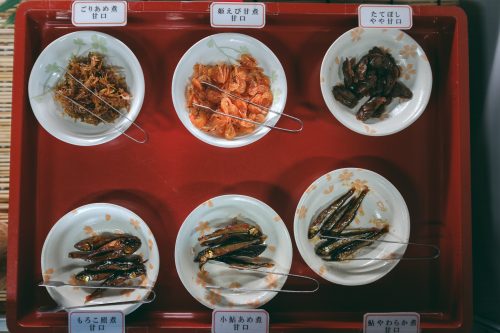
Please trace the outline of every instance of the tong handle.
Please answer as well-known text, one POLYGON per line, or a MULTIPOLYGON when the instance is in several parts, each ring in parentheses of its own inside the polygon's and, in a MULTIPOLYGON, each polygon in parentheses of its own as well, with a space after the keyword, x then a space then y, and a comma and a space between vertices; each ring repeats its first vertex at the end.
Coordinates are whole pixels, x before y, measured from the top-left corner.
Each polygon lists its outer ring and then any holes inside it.
MULTIPOLYGON (((311 281, 314 283, 314 288, 307 290, 276 289, 258 288, 253 289, 247 288, 233 288, 227 287, 215 286, 209 285, 205 287, 208 289, 223 290, 227 290, 236 292, 240 292, 251 291, 251 292, 260 291, 281 292, 286 293, 313 293, 319 290, 319 284, 318 280, 308 276, 288 273, 272 272, 273 271, 262 270, 258 268, 245 268, 229 265, 229 267, 235 269, 243 271, 260 272, 258 273, 278 275, 311 281)), ((209 260, 209 264, 210 263, 218 264, 217 263, 209 260)))
POLYGON ((385 243, 396 244, 425 247, 433 249, 435 253, 431 256, 415 257, 405 257, 401 256, 385 258, 350 258, 343 260, 338 260, 340 261, 363 260, 427 260, 432 259, 430 260, 437 259, 440 255, 440 249, 438 246, 431 244, 427 244, 411 242, 404 242, 384 240, 357 238, 337 236, 321 235, 320 238, 325 239, 334 239, 338 240, 345 239, 350 239, 358 241, 363 241, 385 243))
POLYGON ((93 284, 87 285, 76 285, 68 283, 63 282, 61 281, 51 280, 49 281, 43 281, 38 284, 38 286, 44 287, 55 288, 65 286, 78 287, 82 288, 97 289, 110 289, 129 290, 133 290, 140 289, 149 290, 153 287, 147 286, 113 286, 91 285, 93 284))
POLYGON ((39 307, 37 311, 40 313, 53 313, 58 312, 64 310, 71 310, 92 307, 111 306, 115 305, 138 304, 143 304, 150 303, 156 299, 156 293, 151 288, 147 297, 141 300, 120 301, 104 303, 99 303, 85 304, 77 306, 71 306, 67 307, 59 305, 57 306, 43 306, 39 307))

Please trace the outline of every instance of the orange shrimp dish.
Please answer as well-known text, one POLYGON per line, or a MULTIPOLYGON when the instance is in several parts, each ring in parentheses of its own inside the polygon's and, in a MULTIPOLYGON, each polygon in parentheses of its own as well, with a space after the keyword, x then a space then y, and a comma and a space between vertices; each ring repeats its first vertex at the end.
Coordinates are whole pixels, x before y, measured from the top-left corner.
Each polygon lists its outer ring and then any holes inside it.
POLYGON ((193 69, 193 74, 186 91, 187 104, 190 115, 190 120, 195 127, 210 134, 228 139, 233 139, 238 136, 251 133, 259 126, 250 122, 225 116, 193 105, 193 103, 205 106, 222 113, 231 115, 261 123, 265 121, 268 111, 258 106, 269 108, 274 100, 270 85, 270 78, 264 74, 263 69, 259 67, 256 60, 250 54, 242 54, 238 60, 237 64, 220 63, 213 65, 194 64, 193 69), (223 92, 202 83, 207 82, 220 88, 223 92))

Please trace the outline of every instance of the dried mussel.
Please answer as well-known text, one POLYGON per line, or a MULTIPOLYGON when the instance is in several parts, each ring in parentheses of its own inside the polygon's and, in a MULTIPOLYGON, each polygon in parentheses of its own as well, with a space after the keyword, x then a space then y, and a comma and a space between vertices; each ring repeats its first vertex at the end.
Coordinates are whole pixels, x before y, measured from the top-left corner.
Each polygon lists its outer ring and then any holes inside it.
POLYGON ((238 218, 233 218, 229 224, 216 230, 212 233, 198 237, 199 245, 206 247, 195 256, 194 261, 199 263, 200 270, 209 260, 213 260, 225 263, 236 268, 253 268, 270 267, 275 266, 271 260, 259 257, 266 249, 267 245, 263 243, 267 237, 258 226, 245 222, 238 218))
POLYGON ((373 47, 366 55, 362 56, 357 63, 355 58, 346 58, 342 64, 343 83, 336 84, 332 90, 333 95, 336 100, 350 108, 354 108, 363 97, 370 97, 358 110, 356 114, 357 119, 363 121, 373 118, 379 118, 385 111, 385 107, 391 103, 393 99, 397 97, 405 99, 411 99, 413 95, 410 89, 401 82, 397 81, 401 75, 401 71, 395 60, 389 52, 378 47, 373 47))
POLYGON ((317 234, 322 240, 316 246, 315 251, 318 256, 327 261, 343 261, 353 257, 358 250, 371 244, 373 240, 377 239, 389 231, 387 225, 382 228, 368 228, 346 229, 355 218, 363 200, 369 191, 368 187, 363 188, 358 195, 355 195, 355 188, 353 187, 340 196, 319 213, 312 221, 309 227, 308 234, 309 239, 314 238, 317 234), (333 236, 339 238, 327 238, 333 236))
MULTIPOLYGON (((68 253, 70 258, 86 260, 92 262, 86 265, 82 271, 75 275, 75 279, 84 283, 95 281, 102 281, 101 286, 121 286, 136 278, 146 274, 145 260, 139 255, 134 254, 142 245, 141 240, 137 237, 129 234, 108 233, 93 236, 78 242, 73 246, 80 251, 75 251, 68 253)), ((106 288, 95 289, 95 290, 86 297, 86 302, 101 297, 106 288)))

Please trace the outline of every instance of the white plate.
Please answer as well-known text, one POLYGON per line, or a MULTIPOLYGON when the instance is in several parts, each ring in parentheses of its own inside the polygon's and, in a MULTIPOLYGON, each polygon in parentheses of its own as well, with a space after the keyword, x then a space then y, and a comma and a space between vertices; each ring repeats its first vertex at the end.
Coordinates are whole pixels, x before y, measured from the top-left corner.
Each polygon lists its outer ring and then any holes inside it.
MULTIPOLYGON (((271 109, 277 112, 283 112, 285 106, 287 94, 287 84, 284 70, 279 60, 269 48, 257 39, 246 35, 234 33, 221 33, 206 37, 195 44, 183 55, 174 72, 172 83, 172 96, 173 104, 179 118, 185 127, 197 138, 209 144, 220 147, 229 148, 241 147, 257 141, 271 130, 265 126, 257 127, 253 133, 236 137, 230 140, 211 135, 196 128, 190 121, 186 100, 186 90, 193 72, 193 66, 198 63, 205 64, 215 64, 221 62, 227 62, 231 59, 238 59, 242 53, 249 53, 256 59, 258 64, 271 79, 271 90, 273 94, 273 102, 271 109)), ((281 115, 269 113, 265 124, 275 125, 281 115)))
POLYGON ((238 216, 251 223, 257 224, 268 237, 265 242, 269 247, 259 256, 273 259, 275 267, 266 270, 287 274, 290 270, 292 259, 292 246, 290 236, 284 223, 275 211, 264 203, 251 197, 239 195, 225 195, 211 199, 195 208, 185 220, 179 231, 176 241, 175 250, 175 261, 177 272, 183 284, 190 294, 202 304, 212 309, 228 307, 243 308, 256 308, 265 304, 275 296, 276 292, 238 292, 209 290, 205 288, 206 284, 227 287, 258 288, 281 289, 286 280, 285 276, 240 271, 217 264, 207 263, 204 267, 204 272, 199 270, 198 263, 194 262, 195 255, 202 249, 197 240, 200 235, 213 232, 215 228, 226 223, 232 218, 238 216))
POLYGON ((324 57, 320 71, 320 84, 323 97, 331 113, 345 126, 358 133, 373 136, 380 136, 392 134, 404 129, 418 119, 425 109, 429 100, 432 88, 432 73, 429 62, 423 50, 414 39, 402 31, 394 29, 371 29, 355 28, 341 35, 330 47, 324 57), (351 109, 337 101, 333 98, 332 88, 339 83, 343 83, 342 64, 346 57, 354 57, 358 60, 375 46, 387 48, 403 71, 399 80, 407 86, 413 93, 413 97, 410 101, 396 98, 386 108, 387 112, 378 119, 373 119, 363 122, 356 119, 356 112, 368 98, 364 98, 358 102, 357 106, 351 109))
MULTIPOLYGON (((304 193, 298 205, 294 221, 294 236, 300 254, 310 268, 327 280, 341 285, 359 285, 371 283, 382 277, 397 265, 400 260, 356 260, 341 262, 325 262, 314 253, 315 246, 320 240, 318 236, 310 240, 308 238, 308 230, 311 220, 330 203, 349 190, 352 184, 359 190, 366 185, 370 190, 364 199, 355 219, 351 224, 352 228, 381 226, 384 222, 389 224, 389 232, 381 240, 408 242, 410 230, 410 224, 409 213, 405 201, 399 192, 389 181, 378 174, 368 170, 353 168, 346 168, 329 172, 313 182, 304 193)), ((357 253, 357 258, 386 258, 403 255, 406 249, 406 245, 376 242, 357 253)))
POLYGON ((55 40, 44 49, 36 61, 31 72, 28 85, 28 92, 32 109, 38 121, 45 130, 55 137, 67 143, 82 146, 89 146, 101 144, 112 140, 117 137, 132 124, 129 120, 134 121, 139 113, 143 102, 145 89, 143 72, 139 62, 130 49, 123 43, 110 35, 93 31, 78 31, 63 36, 55 40), (64 73, 60 68, 66 68, 72 55, 86 55, 90 51, 96 51, 106 56, 106 60, 109 64, 121 67, 127 83, 132 99, 127 118, 121 117, 111 124, 90 125, 74 119, 64 114, 61 106, 53 98, 53 88, 62 77, 64 73))
MULTIPOLYGON (((148 260, 145 264, 147 271, 146 278, 138 281, 141 285, 154 286, 159 270, 159 253, 155 239, 150 229, 141 218, 129 210, 120 206, 106 203, 96 203, 82 206, 66 214, 53 226, 46 239, 42 248, 41 263, 42 272, 44 280, 55 280, 75 284, 74 275, 81 271, 88 262, 78 259, 70 259, 67 254, 72 251, 77 251, 74 247, 75 243, 96 234, 107 232, 122 232, 134 235, 140 238, 142 245, 135 253, 148 260)), ((49 294, 55 302, 66 307, 82 305, 89 292, 83 288, 66 286, 57 288, 46 288, 49 294)), ((127 291, 107 291, 104 297, 97 299, 91 302, 98 303, 143 299, 148 292, 144 290, 127 291)), ((138 308, 141 304, 129 304, 127 305, 99 306, 98 310, 117 310, 128 314, 138 308)))

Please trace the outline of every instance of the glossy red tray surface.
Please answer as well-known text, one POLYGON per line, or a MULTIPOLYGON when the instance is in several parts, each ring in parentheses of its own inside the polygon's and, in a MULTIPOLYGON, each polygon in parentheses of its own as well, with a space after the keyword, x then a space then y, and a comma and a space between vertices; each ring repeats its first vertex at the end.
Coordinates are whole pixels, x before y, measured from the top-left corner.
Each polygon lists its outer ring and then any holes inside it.
MULTIPOLYGON (((460 9, 453 7, 415 6, 413 28, 407 32, 424 48, 432 67, 434 81, 430 101, 425 112, 413 125, 399 133, 384 137, 370 137, 357 134, 342 126, 327 109, 320 92, 319 71, 323 55, 334 40, 357 24, 356 5, 268 3, 265 28, 232 30, 253 36, 269 46, 281 61, 289 81, 286 112, 304 119, 304 130, 299 135, 272 131, 262 139, 248 146, 236 149, 226 149, 210 146, 193 137, 182 125, 173 108, 170 91, 173 72, 180 58, 189 47, 206 35, 229 30, 210 28, 208 3, 129 3, 128 26, 95 29, 117 37, 131 48, 141 63, 145 75, 146 93, 143 107, 137 121, 150 135, 149 143, 142 145, 133 143, 122 136, 109 143, 93 147, 77 147, 59 141, 42 129, 33 115, 27 94, 27 83, 32 65, 45 46, 58 37, 75 30, 69 19, 70 2, 33 2, 22 3, 17 13, 12 142, 12 156, 8 282, 8 325, 13 332, 66 332, 66 313, 40 314, 36 310, 39 306, 53 304, 45 290, 35 286, 41 279, 40 256, 43 243, 53 224, 67 212, 81 205, 96 202, 112 202, 131 209, 146 221, 155 235, 160 250, 161 264, 156 289, 159 298, 152 304, 144 306, 126 318, 129 332, 157 332, 167 328, 189 331, 209 331, 211 311, 192 298, 180 282, 174 264, 174 250, 176 235, 184 219, 197 205, 214 196, 233 193, 256 197, 273 207, 285 222, 293 239, 293 221, 297 203, 309 184, 324 173, 342 167, 358 167, 372 170, 384 176, 398 188, 406 201, 411 215, 411 241, 438 245, 441 249, 441 258, 431 261, 402 261, 387 275, 375 283, 357 287, 335 285, 321 279, 320 292, 310 295, 279 294, 263 308, 270 312, 272 332, 325 330, 360 331, 365 312, 411 311, 420 312, 424 331, 470 331, 472 314, 471 303, 470 184, 468 69, 466 17, 460 9)), ((295 249, 291 272, 315 276, 295 249)))

